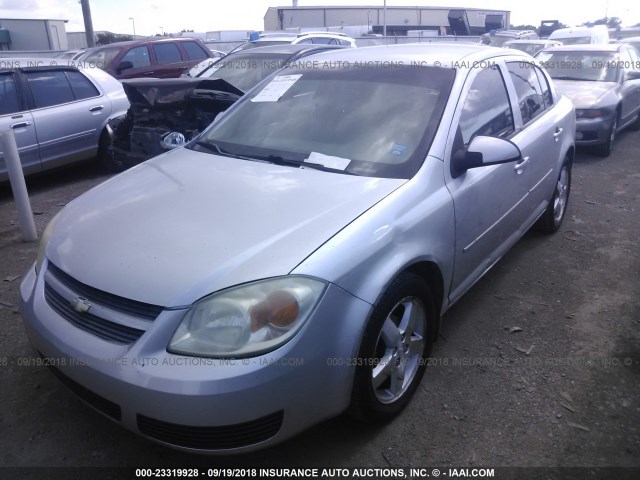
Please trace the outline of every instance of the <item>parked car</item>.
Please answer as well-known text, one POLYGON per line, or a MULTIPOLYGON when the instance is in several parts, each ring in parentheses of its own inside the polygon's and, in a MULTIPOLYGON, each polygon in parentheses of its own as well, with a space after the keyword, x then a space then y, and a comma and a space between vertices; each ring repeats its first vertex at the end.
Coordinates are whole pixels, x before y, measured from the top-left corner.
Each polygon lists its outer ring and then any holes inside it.
POLYGON ((60 52, 54 55, 53 58, 59 58, 67 60, 78 60, 81 56, 85 54, 86 50, 84 49, 75 49, 71 50, 60 52))
POLYGON ((609 155, 613 149, 617 132, 630 125, 634 129, 640 129, 640 56, 634 48, 625 44, 599 44, 597 45, 575 45, 556 47, 544 50, 535 57, 540 60, 554 80, 559 91, 571 98, 576 108, 577 122, 576 140, 578 144, 595 146, 599 153, 605 157, 609 155))
POLYGON ((80 196, 60 212, 45 230, 36 262, 21 282, 21 310, 31 343, 44 358, 69 360, 46 362, 68 387, 99 411, 133 431, 165 445, 189 451, 226 453, 261 448, 285 439, 322 420, 347 410, 370 421, 390 419, 404 408, 419 385, 442 315, 535 224, 545 232, 557 231, 563 220, 569 198, 576 114, 570 101, 557 92, 550 77, 522 52, 464 44, 423 44, 348 49, 319 53, 312 62, 296 62, 255 87, 191 143, 143 163, 80 196))
MULTIPOLYGON (((103 71, 96 69, 83 69, 70 66, 61 66, 47 59, 8 59, 0 70, 0 130, 10 129, 14 132, 20 158, 25 175, 102 155, 108 139, 107 124, 109 120, 126 112, 129 105, 121 84, 103 71)), ((3 155, 0 150, 0 181, 6 180, 8 175, 3 155)))
POLYGON ((537 40, 513 40, 505 42, 502 46, 504 48, 510 48, 520 50, 533 56, 543 49, 555 46, 563 45, 561 43, 556 41, 544 40, 539 39, 537 40))
POLYGON ((115 78, 122 79, 145 77, 158 78, 173 78, 178 77, 199 62, 214 56, 201 40, 193 38, 164 38, 156 39, 152 37, 147 39, 115 43, 100 47, 87 49, 85 54, 79 58, 78 62, 86 66, 91 66, 101 68, 115 78))
POLYGON ((480 39, 480 44, 497 47, 501 47, 506 42, 516 40, 537 40, 539 38, 536 32, 532 30, 514 30, 507 29, 503 30, 498 30, 483 34, 480 39))
POLYGON ((629 37, 618 40, 618 43, 625 43, 630 45, 640 52, 640 36, 635 36, 637 37, 629 37))
POLYGON ((261 34, 232 50, 236 51, 265 46, 289 44, 304 44, 327 45, 339 46, 355 48, 357 46, 355 39, 342 33, 332 32, 317 32, 293 33, 281 32, 283 33, 265 34, 261 34))
POLYGON ((609 34, 607 26, 603 25, 596 25, 589 27, 573 27, 561 28, 554 31, 549 35, 549 40, 553 40, 561 42, 563 45, 590 44, 609 44, 609 34))
POLYGON ((121 82, 131 105, 126 115, 114 119, 109 123, 113 132, 111 145, 107 149, 103 158, 108 168, 114 171, 120 171, 182 144, 200 134, 214 119, 254 86, 286 64, 319 52, 343 47, 324 45, 286 45, 262 47, 230 54, 220 61, 206 61, 189 70, 195 78, 163 79, 132 79, 121 82))

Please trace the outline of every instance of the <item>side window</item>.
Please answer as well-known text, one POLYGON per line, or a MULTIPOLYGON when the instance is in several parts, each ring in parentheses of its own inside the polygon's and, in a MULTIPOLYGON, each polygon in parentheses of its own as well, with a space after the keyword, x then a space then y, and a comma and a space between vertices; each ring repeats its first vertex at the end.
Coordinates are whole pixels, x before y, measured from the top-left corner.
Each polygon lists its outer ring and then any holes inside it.
POLYGON ((124 56, 121 60, 121 62, 129 61, 133 64, 133 68, 138 68, 150 66, 151 64, 149 52, 147 46, 141 46, 130 49, 124 56))
POLYGON ((553 100, 550 88, 547 79, 544 74, 539 68, 534 66, 533 68, 538 78, 541 88, 543 98, 545 106, 545 108, 550 108, 553 104, 553 100))
POLYGON ((30 88, 34 98, 36 108, 41 108, 71 102, 75 100, 73 92, 64 71, 35 71, 33 72, 25 72, 28 82, 30 88))
POLYGON ((296 43, 301 44, 312 44, 313 42, 314 41, 310 38, 309 38, 302 40, 296 43))
POLYGON ((166 64, 180 62, 182 61, 181 55, 179 50, 177 46, 173 43, 164 43, 153 45, 153 49, 155 53, 158 64, 166 64))
POLYGON ((66 74, 76 99, 80 100, 89 98, 99 96, 99 92, 93 84, 81 72, 74 70, 67 70, 66 74))
POLYGON ((532 64, 525 62, 508 62, 507 67, 515 87, 519 106, 522 116, 522 120, 525 125, 542 113, 545 109, 541 86, 532 64))
POLYGON ((12 73, 4 73, 0 75, 0 115, 15 113, 21 110, 14 77, 12 73))
POLYGON ((500 70, 493 67, 482 70, 475 78, 467 94, 461 114, 454 147, 454 151, 463 148, 463 144, 468 145, 473 138, 478 135, 500 137, 506 137, 515 130, 511 108, 507 91, 500 70))
POLYGON ((186 41, 181 43, 181 44, 187 53, 189 59, 194 60, 203 60, 209 57, 205 51, 195 42, 186 41))

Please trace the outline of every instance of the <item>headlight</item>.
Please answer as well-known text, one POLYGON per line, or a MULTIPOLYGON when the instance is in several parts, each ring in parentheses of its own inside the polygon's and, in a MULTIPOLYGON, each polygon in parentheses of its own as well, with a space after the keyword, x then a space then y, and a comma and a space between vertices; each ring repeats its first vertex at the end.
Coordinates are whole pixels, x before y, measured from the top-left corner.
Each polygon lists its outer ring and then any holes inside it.
POLYGON ((581 118, 595 118, 602 117, 606 114, 603 110, 597 109, 577 109, 576 112, 576 118, 580 119, 581 118))
POLYGON ((324 292, 326 284, 319 280, 298 276, 270 279, 236 287, 214 294, 201 300, 192 306, 171 339, 168 349, 171 353, 208 357, 237 358, 253 356, 275 349, 285 343, 295 335, 305 323, 324 292))
POLYGON ((46 254, 46 247, 48 243, 54 229, 60 213, 59 211, 51 220, 46 227, 42 235, 40 240, 36 262, 35 266, 36 274, 39 272, 44 261, 46 254))

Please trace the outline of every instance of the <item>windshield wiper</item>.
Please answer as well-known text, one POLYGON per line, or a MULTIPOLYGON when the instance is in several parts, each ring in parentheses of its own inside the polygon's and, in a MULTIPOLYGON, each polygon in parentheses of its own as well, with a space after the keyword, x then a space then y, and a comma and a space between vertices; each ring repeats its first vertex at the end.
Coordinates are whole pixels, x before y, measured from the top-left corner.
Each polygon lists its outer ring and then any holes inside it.
POLYGON ((254 158, 278 165, 300 168, 300 167, 311 168, 318 170, 343 174, 350 175, 357 175, 357 174, 341 169, 327 167, 319 163, 315 163, 290 159, 285 158, 281 156, 272 154, 267 156, 256 156, 254 158))
POLYGON ((551 77, 555 80, 563 80, 582 81, 594 81, 594 80, 582 78, 567 76, 557 76, 555 77, 551 77))
POLYGON ((200 141, 195 142, 195 144, 217 154, 233 158, 253 161, 254 159, 226 151, 220 148, 217 144, 200 140, 200 141))

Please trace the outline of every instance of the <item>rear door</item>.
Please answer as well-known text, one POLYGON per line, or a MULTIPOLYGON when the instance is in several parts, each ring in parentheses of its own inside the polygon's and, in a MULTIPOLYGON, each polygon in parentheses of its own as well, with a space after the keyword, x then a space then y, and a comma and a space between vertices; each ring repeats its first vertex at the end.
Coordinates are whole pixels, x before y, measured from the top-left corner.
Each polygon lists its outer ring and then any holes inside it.
POLYGON ((520 147, 524 161, 522 165, 523 175, 525 170, 528 189, 528 203, 531 207, 528 224, 532 223, 545 207, 550 198, 558 174, 555 170, 563 146, 562 137, 572 134, 565 123, 564 114, 554 106, 549 84, 544 74, 538 67, 527 61, 506 61, 507 70, 514 88, 512 96, 517 102, 516 126, 518 124, 517 132, 511 140, 520 147))
POLYGON ((187 69, 188 60, 182 57, 182 53, 175 42, 164 42, 160 43, 152 43, 151 46, 154 53, 156 66, 155 67, 156 73, 155 77, 160 78, 173 78, 178 77, 187 69))
MULTIPOLYGON (((22 166, 25 173, 31 173, 40 169, 40 160, 36 132, 32 115, 27 109, 25 100, 21 92, 19 77, 12 71, 2 71, 0 75, 0 131, 13 130, 22 166)), ((7 169, 2 145, 0 142, 0 181, 7 179, 7 169)))
POLYGON ((32 111, 40 152, 40 156, 43 168, 50 168, 66 163, 88 158, 96 152, 101 129, 110 108, 109 101, 88 78, 77 69, 62 68, 58 69, 37 69, 24 71, 31 94, 34 107, 32 111))

